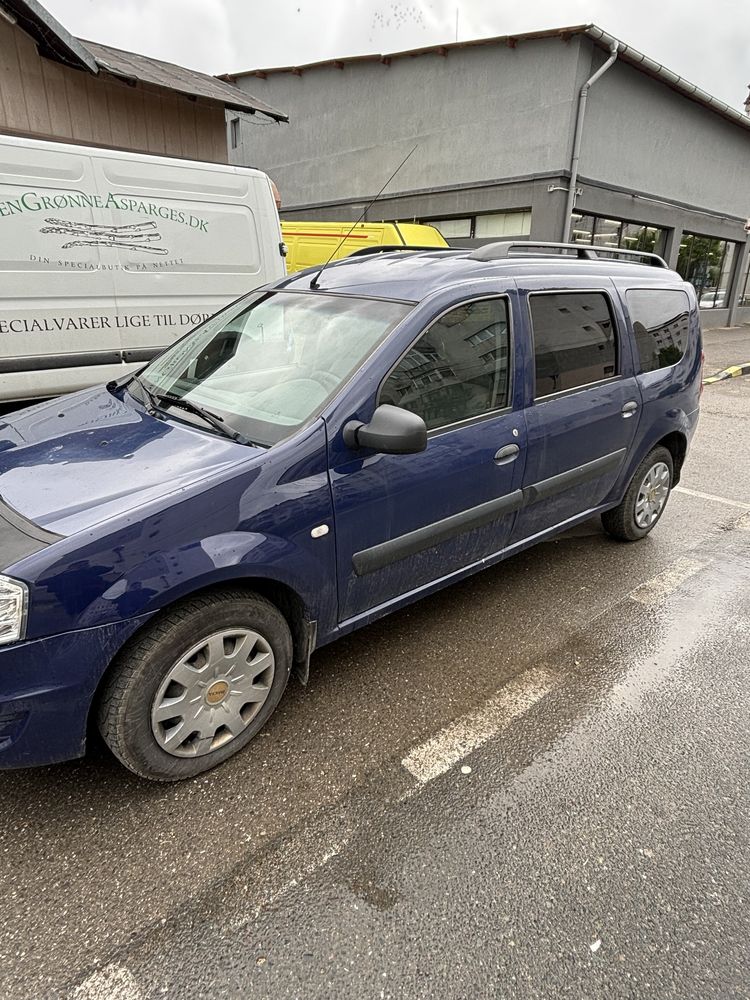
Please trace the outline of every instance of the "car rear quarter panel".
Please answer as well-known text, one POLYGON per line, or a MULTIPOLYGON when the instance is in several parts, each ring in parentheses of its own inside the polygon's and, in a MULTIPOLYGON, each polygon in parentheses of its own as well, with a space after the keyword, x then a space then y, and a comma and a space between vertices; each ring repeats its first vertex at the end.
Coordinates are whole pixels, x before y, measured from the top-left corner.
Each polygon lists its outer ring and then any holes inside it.
POLYGON ((683 435, 688 446, 698 422, 702 369, 702 336, 699 311, 692 286, 674 282, 655 282, 651 285, 631 282, 615 281, 627 323, 636 369, 636 379, 641 398, 638 427, 631 454, 609 499, 613 502, 620 499, 640 462, 665 437, 676 432, 683 435), (650 372, 640 372, 639 356, 632 331, 632 318, 628 308, 626 290, 634 287, 655 287, 681 290, 687 294, 689 302, 689 334, 687 348, 681 360, 675 365, 650 372))

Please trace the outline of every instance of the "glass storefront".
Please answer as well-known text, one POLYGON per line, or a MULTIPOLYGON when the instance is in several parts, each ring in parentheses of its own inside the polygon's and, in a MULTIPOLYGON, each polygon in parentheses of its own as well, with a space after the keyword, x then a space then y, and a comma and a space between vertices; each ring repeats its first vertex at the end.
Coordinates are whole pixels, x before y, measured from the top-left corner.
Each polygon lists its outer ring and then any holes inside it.
POLYGON ((750 306, 750 256, 748 256, 745 267, 744 274, 740 283, 740 290, 739 301, 741 306, 750 306))
POLYGON ((605 255, 609 249, 622 249, 662 254, 665 248, 666 238, 666 231, 660 228, 641 223, 601 217, 589 214, 573 213, 571 227, 571 242, 590 244, 605 255))
MULTIPOLYGON (((683 278, 694 285, 701 309, 729 308, 729 289, 737 245, 733 242, 695 233, 682 232, 676 269, 683 278)), ((625 249, 656 253, 663 256, 665 252, 667 231, 656 226, 576 212, 572 216, 570 242, 583 243, 593 246, 604 257, 610 250, 625 249)), ((750 305, 750 263, 740 286, 740 304, 750 305)))
POLYGON ((695 233, 683 232, 680 244, 677 270, 683 278, 694 285, 701 309, 716 308, 729 308, 728 295, 736 244, 728 241, 695 233))

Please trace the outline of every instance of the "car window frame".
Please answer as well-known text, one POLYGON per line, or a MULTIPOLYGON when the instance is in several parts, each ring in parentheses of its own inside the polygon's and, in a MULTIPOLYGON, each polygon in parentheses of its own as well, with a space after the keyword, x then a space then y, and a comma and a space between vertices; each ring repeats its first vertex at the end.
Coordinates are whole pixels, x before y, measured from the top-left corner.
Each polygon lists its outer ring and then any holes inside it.
POLYGON ((633 340, 633 357, 634 365, 637 369, 634 374, 638 377, 652 375, 659 373, 672 371, 683 362, 688 353, 691 328, 691 316, 694 308, 687 290, 683 287, 677 287, 673 285, 648 285, 644 286, 638 285, 629 285, 621 290, 621 295, 631 336, 633 340), (632 291, 646 291, 677 292, 683 295, 687 301, 688 333, 688 342, 681 358, 672 365, 646 370, 642 368, 642 362, 634 329, 634 322, 627 294, 632 291))
POLYGON ((512 411, 514 398, 515 346, 514 326, 511 296, 509 292, 505 292, 473 295, 469 298, 455 301, 442 310, 425 325, 402 353, 380 381, 376 397, 376 406, 381 405, 381 395, 385 384, 404 359, 436 323, 456 309, 474 302, 502 299, 506 305, 508 340, 508 399, 506 405, 477 415, 427 430, 428 439, 455 429, 471 425, 512 411))
POLYGON ((610 289, 599 287, 561 287, 527 291, 526 296, 526 307, 529 327, 530 359, 533 380, 532 395, 532 405, 583 391, 622 379, 623 355, 622 329, 617 320, 617 312, 614 307, 614 299, 610 289), (596 294, 604 296, 607 302, 614 333, 615 355, 615 374, 602 379, 539 396, 536 395, 536 368, 535 335, 531 303, 532 296, 575 295, 596 294))

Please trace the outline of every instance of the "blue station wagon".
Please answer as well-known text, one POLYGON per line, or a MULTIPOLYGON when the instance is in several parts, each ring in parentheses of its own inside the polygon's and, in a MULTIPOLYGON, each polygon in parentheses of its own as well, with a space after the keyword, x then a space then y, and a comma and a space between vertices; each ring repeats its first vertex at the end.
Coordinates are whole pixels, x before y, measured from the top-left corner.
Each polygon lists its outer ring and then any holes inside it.
POLYGON ((239 299, 181 339, 134 376, 15 412, 0 427, 0 766, 27 766, 82 756, 93 725, 122 763, 142 777, 165 782, 190 777, 219 764, 249 743, 277 706, 293 669, 306 681, 311 652, 344 634, 597 514, 614 539, 639 540, 656 525, 680 473, 698 417, 702 360, 699 312, 693 289, 654 255, 598 257, 592 249, 573 245, 500 243, 473 250, 390 252, 354 257, 285 279, 239 299))

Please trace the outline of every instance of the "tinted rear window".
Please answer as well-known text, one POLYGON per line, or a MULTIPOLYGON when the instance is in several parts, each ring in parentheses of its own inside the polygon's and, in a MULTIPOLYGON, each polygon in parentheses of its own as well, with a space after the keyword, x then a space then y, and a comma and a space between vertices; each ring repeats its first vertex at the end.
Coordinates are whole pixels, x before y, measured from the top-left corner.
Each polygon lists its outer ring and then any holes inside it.
POLYGON ((580 387, 612 377, 617 373, 617 357, 614 327, 607 297, 603 293, 589 292, 566 292, 531 295, 529 299, 534 341, 536 383, 535 398, 580 387))
POLYGON ((677 290, 651 289, 633 289, 626 292, 626 299, 631 318, 640 360, 641 372, 647 372, 672 366, 681 360, 687 347, 689 332, 689 301, 685 292, 677 290))

